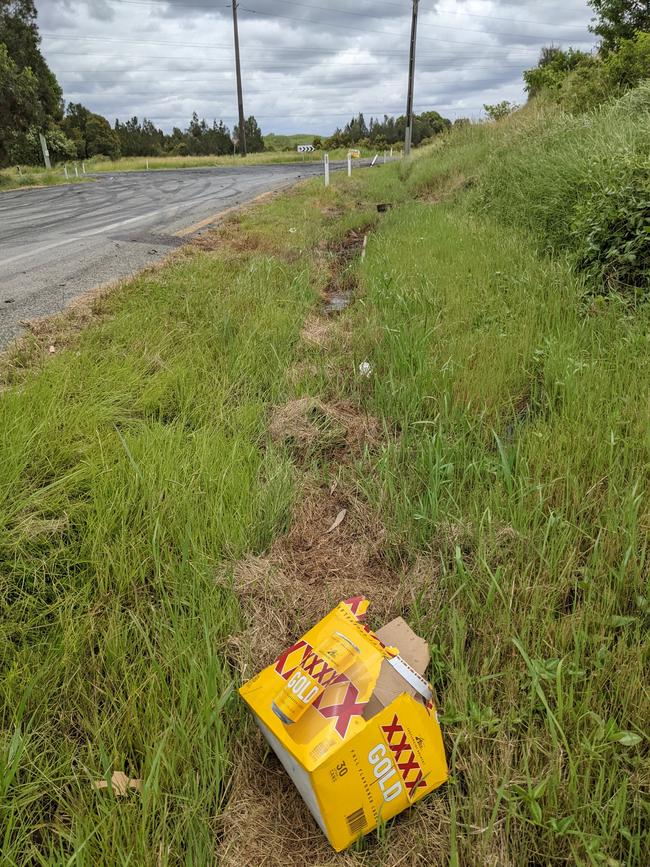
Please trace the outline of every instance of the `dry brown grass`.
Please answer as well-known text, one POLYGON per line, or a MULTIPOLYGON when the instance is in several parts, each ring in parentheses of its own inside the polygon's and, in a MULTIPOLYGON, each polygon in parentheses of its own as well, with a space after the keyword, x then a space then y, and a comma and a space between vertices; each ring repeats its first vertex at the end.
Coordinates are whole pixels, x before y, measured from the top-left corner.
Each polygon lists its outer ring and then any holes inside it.
POLYGON ((247 740, 234 750, 239 759, 233 771, 229 800, 220 822, 220 843, 217 862, 224 867, 259 867, 387 867, 423 867, 427 865, 442 865, 448 862, 449 819, 446 801, 442 793, 435 793, 410 810, 402 814, 393 822, 388 843, 370 835, 359 849, 336 854, 331 848, 286 773, 258 730, 254 729, 247 740))
POLYGON ((335 325, 333 320, 323 317, 311 315, 306 319, 301 335, 301 340, 305 343, 320 348, 324 349, 328 348, 332 339, 335 325))
MULTIPOLYGON (((311 485, 299 500, 290 530, 276 541, 266 558, 249 557, 236 565, 232 576, 222 574, 218 580, 232 583, 246 617, 246 629, 229 640, 230 659, 244 681, 276 658, 277 654, 331 610, 341 600, 361 593, 371 599, 370 622, 376 627, 399 615, 407 617, 416 596, 434 597, 438 572, 432 561, 419 561, 410 572, 392 570, 385 557, 386 529, 374 513, 352 492, 335 484, 328 489, 311 485), (342 512, 346 515, 336 530, 329 530, 342 512)), ((228 865, 256 865, 308 867, 315 865, 411 865, 435 863, 449 836, 445 803, 436 795, 396 820, 390 836, 390 850, 371 838, 363 844, 363 850, 335 855, 293 785, 258 731, 251 726, 250 736, 232 752, 238 757, 233 773, 228 802, 220 822, 219 864, 228 865)))
POLYGON ((376 447, 381 440, 382 434, 380 423, 375 417, 364 414, 356 405, 346 400, 328 404, 309 396, 289 402, 273 410, 269 426, 269 433, 274 442, 290 446, 297 458, 303 459, 312 455, 319 454, 342 460, 347 456, 358 456, 366 448, 376 447))

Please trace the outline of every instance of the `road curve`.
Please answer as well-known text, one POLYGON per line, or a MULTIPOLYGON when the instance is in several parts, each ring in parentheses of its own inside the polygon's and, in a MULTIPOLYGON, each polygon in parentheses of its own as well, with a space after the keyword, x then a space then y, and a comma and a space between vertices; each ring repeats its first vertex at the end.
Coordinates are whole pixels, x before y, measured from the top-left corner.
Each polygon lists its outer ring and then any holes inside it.
POLYGON ((21 331, 20 321, 57 313, 74 298, 99 285, 131 275, 160 258, 187 239, 178 235, 194 225, 227 209, 300 179, 323 173, 319 163, 294 164, 126 173, 99 175, 90 183, 0 193, 0 349, 21 331))

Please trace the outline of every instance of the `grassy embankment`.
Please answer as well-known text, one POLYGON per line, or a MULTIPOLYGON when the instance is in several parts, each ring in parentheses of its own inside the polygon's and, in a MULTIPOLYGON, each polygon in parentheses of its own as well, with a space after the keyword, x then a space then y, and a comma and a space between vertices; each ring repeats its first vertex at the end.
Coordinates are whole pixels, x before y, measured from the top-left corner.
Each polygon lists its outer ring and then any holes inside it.
MULTIPOLYGON (((65 329, 17 349, 6 363, 0 413, 4 458, 0 471, 3 617, 0 622, 0 847, 3 863, 146 864, 256 863, 250 852, 266 852, 268 864, 495 864, 567 863, 641 865, 647 780, 647 681, 643 673, 648 610, 648 307, 618 295, 593 303, 564 243, 555 259, 543 256, 549 220, 571 222, 568 193, 598 187, 624 152, 638 148, 645 118, 604 112, 567 125, 567 152, 559 188, 557 158, 543 132, 553 121, 527 112, 500 125, 461 129, 421 160, 336 179, 328 192, 313 182, 243 216, 216 237, 214 248, 185 252, 94 305, 99 319, 52 359, 44 349, 66 344, 65 329), (348 581, 323 564, 311 584, 285 582, 269 571, 267 619, 233 645, 251 613, 250 587, 216 578, 226 564, 298 542, 294 534, 281 539, 303 499, 325 491, 351 504, 341 535, 361 524, 349 552, 375 537, 376 551, 359 581, 362 591, 377 570, 376 601, 381 611, 400 610, 429 641, 452 775, 447 788, 345 856, 332 857, 311 824, 300 849, 281 816, 301 809, 270 757, 262 752, 234 692, 242 650, 285 638, 277 620, 288 607, 294 633, 348 581), (295 437, 269 436, 270 409, 307 396, 322 401, 310 414, 318 433, 301 452, 295 437), (344 265, 336 241, 376 220, 379 200, 396 205, 370 236, 366 260, 344 265), (336 321, 319 317, 319 292, 332 282, 356 286, 354 305, 336 321), (374 432, 360 449, 348 449, 345 423, 326 406, 356 406, 374 432), (94 790, 92 783, 115 770, 144 779, 143 792, 124 799, 94 790), (244 793, 242 741, 255 770, 251 791, 244 793), (370 380, 356 374, 364 359, 373 365, 370 380), (600 137, 612 146, 591 153, 600 137)), ((343 536, 325 544, 334 559, 347 544, 343 536)))

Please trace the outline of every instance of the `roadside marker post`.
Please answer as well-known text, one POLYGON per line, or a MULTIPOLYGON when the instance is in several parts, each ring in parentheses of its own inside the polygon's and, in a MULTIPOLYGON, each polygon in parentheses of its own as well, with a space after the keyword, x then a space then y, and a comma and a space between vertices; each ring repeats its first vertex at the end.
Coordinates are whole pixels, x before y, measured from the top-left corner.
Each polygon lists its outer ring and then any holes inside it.
POLYGON ((64 166, 64 175, 66 180, 70 179, 69 178, 68 173, 67 166, 64 166))
POLYGON ((52 167, 47 142, 43 134, 39 132, 39 139, 42 151, 42 153, 46 169, 50 171, 52 167))
POLYGON ((348 169, 348 177, 352 177, 352 157, 350 153, 348 153, 347 161, 348 169))
POLYGON ((82 162, 82 171, 85 176, 86 173, 86 169, 85 162, 86 161, 82 162))
POLYGON ((148 172, 149 168, 149 161, 147 157, 146 162, 146 169, 148 172))
POLYGON ((374 167, 380 155, 376 154, 372 161, 371 166, 372 167, 374 167))
POLYGON ((76 163, 75 164, 74 168, 75 170, 75 175, 78 179, 79 176, 78 167, 76 163))
POLYGON ((325 187, 329 187, 330 183, 330 169, 329 154, 324 154, 324 165, 325 183, 325 187))

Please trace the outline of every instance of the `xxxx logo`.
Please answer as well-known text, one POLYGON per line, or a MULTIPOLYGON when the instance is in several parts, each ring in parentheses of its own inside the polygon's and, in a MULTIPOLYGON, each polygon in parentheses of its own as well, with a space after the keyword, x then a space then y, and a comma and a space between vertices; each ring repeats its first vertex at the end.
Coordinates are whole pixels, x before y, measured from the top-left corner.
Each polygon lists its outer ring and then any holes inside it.
POLYGON ((346 688, 341 699, 332 704, 328 704, 328 691, 323 692, 313 704, 313 708, 325 719, 335 719, 335 729, 341 738, 345 738, 351 721, 355 716, 362 716, 366 703, 358 701, 359 694, 358 690, 345 674, 337 675, 336 671, 314 652, 312 646, 302 640, 283 653, 275 663, 275 670, 285 681, 289 680, 294 672, 299 668, 310 674, 317 682, 326 687, 339 685, 346 688))
POLYGON ((421 767, 409 742, 407 735, 395 714, 391 724, 382 726, 382 730, 385 735, 389 748, 394 755, 396 764, 403 778, 410 799, 413 800, 419 788, 426 788, 426 784, 421 767))

